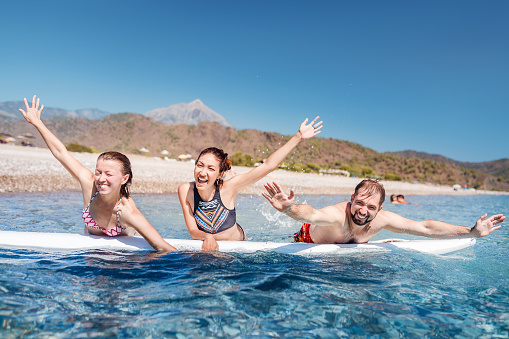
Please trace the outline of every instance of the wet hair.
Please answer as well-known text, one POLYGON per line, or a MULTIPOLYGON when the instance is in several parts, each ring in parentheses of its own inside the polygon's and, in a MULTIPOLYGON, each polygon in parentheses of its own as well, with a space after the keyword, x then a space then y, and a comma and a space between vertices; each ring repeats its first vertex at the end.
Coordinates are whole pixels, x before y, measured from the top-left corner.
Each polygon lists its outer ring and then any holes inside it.
POLYGON ((397 196, 394 194, 393 193, 390 197, 391 202, 395 201, 396 199, 397 201, 397 196))
POLYGON ((221 149, 214 147, 210 147, 203 150, 202 150, 197 159, 196 162, 197 163, 202 155, 210 153, 212 154, 218 159, 219 163, 219 168, 220 176, 216 181, 215 183, 216 187, 221 187, 223 183, 223 177, 225 172, 231 169, 231 159, 228 158, 228 153, 226 153, 221 149))
POLYGON ((123 175, 129 175, 127 182, 122 185, 120 191, 121 195, 127 198, 130 196, 129 187, 131 184, 133 175, 132 174, 131 164, 127 156, 121 153, 113 151, 105 152, 99 155, 97 160, 101 159, 106 160, 111 160, 119 162, 121 164, 122 168, 123 175))
POLYGON ((365 179, 358 184, 355 189, 354 196, 356 196, 360 193, 364 195, 372 196, 378 194, 380 194, 380 199, 379 206, 383 206, 382 205, 385 200, 385 190, 382 184, 379 183, 378 180, 369 179, 365 179))

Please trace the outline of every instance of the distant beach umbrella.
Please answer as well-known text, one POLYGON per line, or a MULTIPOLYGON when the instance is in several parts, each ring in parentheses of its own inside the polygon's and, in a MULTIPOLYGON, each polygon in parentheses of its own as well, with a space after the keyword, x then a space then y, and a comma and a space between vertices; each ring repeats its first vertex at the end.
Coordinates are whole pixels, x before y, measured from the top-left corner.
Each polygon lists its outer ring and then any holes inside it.
POLYGON ((24 133, 26 134, 19 135, 15 138, 20 139, 35 139, 35 136, 33 134, 29 133, 24 133))
POLYGON ((170 153, 166 150, 164 150, 160 152, 162 155, 167 155, 170 153))
POLYGON ((0 132, 0 137, 12 137, 14 136, 8 133, 6 133, 0 132))
POLYGON ((141 152, 146 153, 151 152, 149 150, 143 147, 138 150, 141 152))

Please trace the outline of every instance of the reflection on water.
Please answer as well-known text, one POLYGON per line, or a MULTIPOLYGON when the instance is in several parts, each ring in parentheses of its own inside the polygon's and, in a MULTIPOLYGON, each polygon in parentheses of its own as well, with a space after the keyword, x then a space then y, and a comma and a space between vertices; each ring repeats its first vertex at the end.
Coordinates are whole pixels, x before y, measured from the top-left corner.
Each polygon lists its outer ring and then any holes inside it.
MULTIPOLYGON (((479 240, 474 247, 445 256, 435 256, 406 251, 357 253, 340 256, 305 257, 263 252, 251 254, 175 253, 156 255, 152 252, 136 252, 87 251, 66 253, 42 253, 25 250, 0 249, 0 337, 166 337, 170 338, 231 337, 454 337, 505 337, 509 336, 508 245, 509 234, 505 225, 497 233, 479 240)), ((79 193, 0 194, 0 229, 8 230, 81 233, 83 228, 80 216, 82 203, 79 193)), ((509 214, 509 198, 505 196, 472 196, 466 197, 425 196, 411 198, 422 205, 387 205, 383 207, 412 219, 435 219, 472 226, 481 214, 498 212, 509 214)), ((237 199, 238 219, 252 240, 289 241, 299 224, 274 211, 262 197, 245 195, 237 199)), ((177 197, 173 195, 135 195, 140 209, 164 237, 189 238, 177 197)), ((346 200, 348 196, 301 196, 299 200, 320 207, 346 200)), ((377 238, 395 237, 391 233, 385 232, 377 238)))

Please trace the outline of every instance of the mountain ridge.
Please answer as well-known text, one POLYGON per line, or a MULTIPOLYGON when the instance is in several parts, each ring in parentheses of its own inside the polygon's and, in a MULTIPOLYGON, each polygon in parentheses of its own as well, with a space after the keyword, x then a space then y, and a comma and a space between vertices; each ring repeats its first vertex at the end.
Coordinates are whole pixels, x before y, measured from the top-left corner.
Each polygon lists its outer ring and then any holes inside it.
POLYGON ((222 116, 208 107, 199 99, 196 99, 189 103, 180 103, 169 106, 165 108, 158 108, 145 113, 145 116, 164 123, 168 124, 183 123, 189 125, 197 125, 204 121, 209 121, 211 122, 215 121, 226 127, 232 127, 232 125, 222 116))
POLYGON ((404 150, 406 151, 390 152, 386 152, 386 153, 408 158, 417 158, 430 160, 447 163, 451 165, 457 166, 469 169, 473 169, 484 173, 488 173, 496 177, 501 177, 504 179, 509 179, 509 158, 503 158, 495 160, 482 162, 464 162, 451 159, 441 155, 415 151, 411 150, 404 150))
MULTIPOLYGON (((79 117, 83 117, 89 119, 101 119, 111 114, 112 113, 95 108, 91 108, 72 110, 68 110, 60 108, 50 107, 45 106, 43 112, 45 118, 50 119, 55 119, 59 120, 66 119, 71 119, 79 117)), ((19 111, 20 108, 24 109, 25 105, 23 101, 11 101, 9 102, 0 102, 0 121, 8 122, 12 122, 20 120, 24 120, 23 117, 19 111)))
MULTIPOLYGON (((44 120, 47 127, 65 144, 77 143, 101 151, 114 150, 130 154, 145 154, 139 150, 143 148, 149 149, 148 156, 162 156, 161 151, 166 150, 169 158, 176 158, 181 154, 191 154, 195 159, 203 148, 212 146, 223 148, 232 158, 239 152, 256 162, 266 158, 292 137, 270 132, 265 132, 252 129, 239 130, 221 125, 217 122, 202 122, 197 125, 175 124, 168 125, 136 113, 120 113, 111 115, 99 120, 91 120, 81 117, 63 120, 44 120)), ((388 153, 381 153, 352 142, 330 138, 313 138, 303 141, 285 160, 286 165, 294 170, 323 169, 339 169, 346 170, 357 176, 369 176, 383 179, 453 185, 458 184, 477 188, 509 191, 509 178, 483 173, 477 170, 428 159, 403 157, 388 153)), ((47 147, 35 128, 24 121, 17 121, 12 123, 0 122, 0 131, 9 131, 13 135, 31 133, 37 137, 29 141, 36 146, 47 147)), ((502 161, 492 162, 507 171, 509 165, 502 161)))
MULTIPOLYGON (((155 120, 168 124, 183 123, 190 125, 196 125, 204 121, 216 121, 225 127, 233 127, 225 118, 205 105, 200 99, 196 99, 189 103, 179 103, 168 106, 169 107, 158 108, 145 113, 144 115, 155 120)), ((113 113, 94 108, 90 108, 73 110, 51 107, 45 107, 43 115, 45 119, 60 120, 71 119, 81 117, 93 120, 102 119, 113 113)), ((24 101, 10 101, 8 102, 0 102, 0 121, 7 122, 13 122, 24 119, 19 112, 19 108, 24 108, 24 101)))

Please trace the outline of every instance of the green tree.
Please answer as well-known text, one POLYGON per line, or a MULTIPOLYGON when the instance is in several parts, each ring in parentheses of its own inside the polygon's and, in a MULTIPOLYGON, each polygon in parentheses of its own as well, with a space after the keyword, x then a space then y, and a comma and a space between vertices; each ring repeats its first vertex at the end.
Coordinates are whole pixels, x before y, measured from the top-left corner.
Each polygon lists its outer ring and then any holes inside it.
POLYGON ((386 173, 384 177, 386 179, 384 180, 393 181, 402 181, 402 177, 400 175, 392 173, 386 173))
POLYGON ((253 167, 254 165, 254 160, 252 155, 248 153, 244 153, 240 151, 235 151, 237 152, 234 152, 231 158, 232 161, 232 165, 239 166, 253 167))
POLYGON ((72 143, 66 146, 66 147, 68 151, 72 152, 91 153, 95 153, 95 150, 86 146, 80 144, 74 143, 72 143))
POLYGON ((362 167, 361 170, 363 175, 372 175, 374 174, 374 170, 372 168, 368 167, 362 167))
POLYGON ((309 170, 310 171, 318 172, 321 168, 318 164, 313 163, 309 163, 308 162, 307 167, 309 170))

